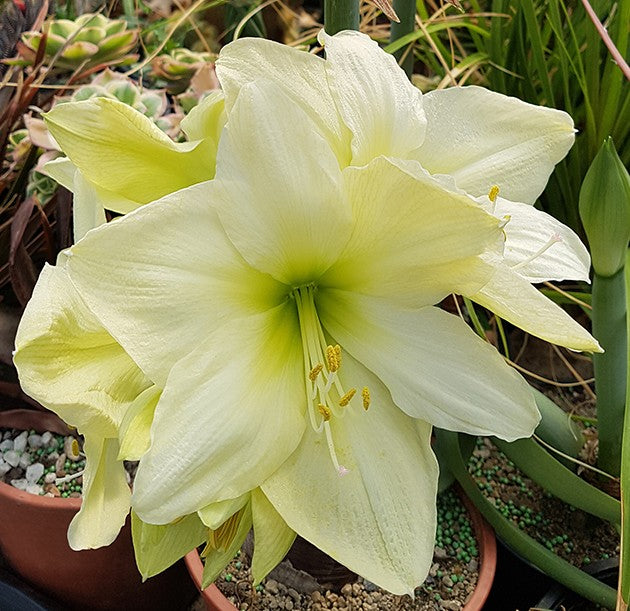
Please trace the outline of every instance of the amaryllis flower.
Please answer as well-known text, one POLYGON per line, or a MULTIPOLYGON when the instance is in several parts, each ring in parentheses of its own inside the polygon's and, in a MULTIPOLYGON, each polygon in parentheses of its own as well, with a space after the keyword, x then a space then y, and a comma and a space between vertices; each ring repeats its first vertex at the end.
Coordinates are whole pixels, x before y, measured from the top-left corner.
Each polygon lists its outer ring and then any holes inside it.
POLYGON ((422 94, 409 81, 392 56, 384 52, 366 34, 348 30, 331 37, 322 31, 319 38, 325 48, 326 59, 262 39, 242 39, 224 47, 216 64, 228 112, 244 85, 262 77, 272 80, 311 117, 336 153, 340 165, 363 165, 381 154, 409 161, 408 172, 428 171, 450 188, 467 192, 498 217, 507 220, 505 255, 494 260, 495 274, 481 290, 468 296, 510 322, 543 339, 578 350, 592 350, 591 338, 571 317, 532 286, 534 282, 568 279, 587 281, 590 262, 588 252, 576 234, 557 220, 532 206, 544 188, 555 165, 566 155, 574 140, 573 120, 567 113, 530 104, 477 86, 457 87, 422 94))
MULTIPOLYGON (((59 316, 71 330, 73 312, 80 304, 116 354, 141 373, 144 387, 133 391, 107 431, 82 423, 94 438, 118 435, 119 459, 132 454, 140 460, 130 505, 144 523, 175 526, 195 513, 216 532, 246 532, 250 522, 262 532, 282 532, 281 545, 268 535, 265 571, 281 558, 294 531, 345 565, 392 592, 409 593, 426 577, 433 554, 437 465, 429 444, 431 426, 512 440, 530 435, 540 418, 526 382, 459 319, 434 306, 451 293, 478 297, 488 290, 530 284, 535 268, 549 274, 551 244, 513 222, 497 195, 521 180, 500 155, 489 180, 476 186, 419 160, 427 129, 421 94, 407 83, 394 61, 361 35, 344 33, 326 40, 329 60, 253 40, 228 46, 218 69, 226 97, 227 120, 216 156, 216 179, 186 187, 92 230, 62 256, 53 273, 70 283, 80 303, 62 297, 46 318, 38 317, 53 286, 43 287, 29 306, 18 339, 16 362, 27 391, 77 420, 77 414, 47 398, 46 380, 55 378, 58 389, 71 381, 59 360, 48 365, 37 355, 59 343, 59 316), (351 45, 334 60, 334 41, 351 45), (247 72, 258 60, 258 78, 247 72), (326 73, 335 64, 341 76, 326 73), (495 285, 502 273, 509 282, 495 285)), ((534 320, 540 333, 574 349, 598 350, 597 341, 553 304, 524 314, 509 294, 505 305, 525 328, 534 320)), ((84 176, 101 177, 98 155, 84 160, 88 140, 58 118, 49 128, 84 176)), ((82 386, 120 400, 104 354, 79 350, 77 360, 87 359, 82 386)), ((550 220, 570 274, 585 264, 569 233, 550 220)), ((539 189, 572 137, 565 118, 555 115, 564 144, 548 140, 552 150, 539 189)), ((499 141, 496 150, 519 148, 522 163, 534 155, 528 146, 499 141)), ((126 170, 123 193, 143 190, 126 170)), ((490 291, 491 308, 504 303, 490 291)), ((106 410, 93 397, 89 409, 106 410)), ((112 146, 109 135, 94 146, 112 146)))
MULTIPOLYGON (((409 592, 424 579, 430 566, 435 523, 436 462, 429 444, 431 425, 513 439, 531 434, 539 417, 526 383, 459 319, 433 306, 450 293, 475 293, 487 283, 495 269, 485 261, 503 249, 502 223, 465 195, 447 189, 429 175, 412 172, 382 156, 362 167, 341 169, 335 153, 306 112, 271 82, 263 80, 242 87, 219 143, 216 180, 189 187, 89 232, 63 258, 66 273, 91 312, 151 381, 163 390, 156 405, 152 400, 151 445, 140 461, 132 498, 133 510, 147 523, 162 524, 260 488, 288 526, 343 563, 393 592, 409 592)), ((29 364, 21 359, 22 376, 29 364)))

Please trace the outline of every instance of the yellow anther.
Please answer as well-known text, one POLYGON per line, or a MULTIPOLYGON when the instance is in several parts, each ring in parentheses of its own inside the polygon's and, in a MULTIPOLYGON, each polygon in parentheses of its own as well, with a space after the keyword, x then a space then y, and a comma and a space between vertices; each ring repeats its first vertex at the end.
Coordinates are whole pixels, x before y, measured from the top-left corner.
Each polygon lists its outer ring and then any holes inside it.
POLYGON ((329 344, 326 349, 326 356, 328 369, 331 373, 335 372, 339 369, 340 363, 340 350, 339 346, 334 347, 329 344))
POLYGON ((334 347, 335 354, 337 358, 338 366, 338 368, 341 367, 342 357, 340 344, 336 344, 334 347))
POLYGON ((352 388, 344 394, 340 399, 339 402, 339 406, 343 407, 347 406, 356 393, 356 388, 352 388))
POLYGON ((497 185, 493 185, 490 189, 488 196, 489 200, 493 203, 495 203, 499 193, 499 188, 497 185))
POLYGON ((320 404, 318 406, 318 410, 321 415, 326 422, 330 420, 332 413, 331 415, 331 411, 326 405, 320 404))
POLYGON ((206 557, 210 551, 215 550, 224 551, 228 549, 236 536, 243 512, 243 510, 239 510, 229 518, 215 530, 209 529, 207 543, 202 553, 202 557, 206 557))
POLYGON ((364 387, 361 392, 363 404, 363 408, 367 411, 370 405, 370 392, 368 387, 364 387))
POLYGON ((313 367, 310 372, 308 376, 311 381, 315 382, 316 379, 319 374, 323 369, 323 364, 319 363, 313 367))

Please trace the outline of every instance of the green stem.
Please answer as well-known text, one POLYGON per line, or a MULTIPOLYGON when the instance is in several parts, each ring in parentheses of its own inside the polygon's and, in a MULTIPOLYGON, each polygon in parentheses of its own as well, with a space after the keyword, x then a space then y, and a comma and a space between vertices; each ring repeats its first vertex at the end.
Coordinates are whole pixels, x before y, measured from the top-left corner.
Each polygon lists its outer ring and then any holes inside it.
MULTIPOLYGON (((391 22, 390 43, 394 42, 400 38, 413 32, 415 27, 416 5, 415 0, 393 0, 393 7, 400 20, 400 23, 391 22)), ((399 62, 405 53, 407 52, 401 66, 409 77, 412 75, 414 61, 413 48, 404 48, 393 54, 399 62)))
MULTIPOLYGON (((622 517, 622 532, 621 541, 619 594, 627 606, 630 601, 630 509, 630 454, 630 385, 627 384, 625 416, 623 426, 622 460, 621 467, 621 495, 622 517)), ((630 261, 630 249, 626 253, 625 277, 626 299, 626 309, 630 310, 630 261)), ((630 380, 630 356, 628 362, 627 380, 630 380)), ((627 322, 628 326, 627 331, 630 335, 630 317, 627 322)))
POLYGON ((329 35, 333 35, 343 30, 359 30, 359 0, 325 0, 324 5, 324 24, 325 30, 329 35))
POLYGON ((621 464, 622 427, 624 418, 626 394, 627 356, 626 306, 624 273, 623 269, 612 276, 604 277, 594 274, 592 293, 592 323, 593 333, 600 343, 605 352, 593 355, 598 420, 599 452, 598 464, 599 468, 614 476, 619 476, 621 464))
POLYGON ((502 516, 493 504, 491 504, 479 490, 476 484, 469 474, 461 454, 458 434, 436 429, 437 442, 442 448, 443 455, 447 457, 447 465, 452 471, 467 495, 494 529, 499 537, 512 549, 552 578, 591 601, 611 609, 615 609, 616 595, 615 590, 565 561, 523 532, 509 520, 502 516))

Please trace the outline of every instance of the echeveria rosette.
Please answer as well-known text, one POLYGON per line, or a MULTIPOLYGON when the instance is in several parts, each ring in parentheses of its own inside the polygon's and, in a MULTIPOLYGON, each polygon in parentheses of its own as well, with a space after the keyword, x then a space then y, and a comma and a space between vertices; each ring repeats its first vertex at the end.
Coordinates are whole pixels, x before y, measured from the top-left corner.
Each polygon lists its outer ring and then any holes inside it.
POLYGON ((75 239, 80 239, 88 230, 105 222, 105 210, 123 214, 176 190, 213 178, 218 141, 225 119, 222 92, 212 92, 180 122, 181 129, 188 138, 188 142, 175 142, 157 127, 153 121, 128 105, 114 99, 98 98, 58 105, 45 115, 46 125, 60 148, 67 156, 47 163, 42 170, 74 193, 74 211, 75 239))
POLYGON ((569 115, 558 110, 536 106, 475 86, 436 90, 424 95, 411 85, 395 61, 364 34, 348 30, 331 37, 322 31, 319 38, 326 50, 326 60, 267 40, 239 40, 223 48, 215 67, 225 93, 228 113, 244 85, 262 77, 272 80, 311 117, 336 154, 341 166, 362 165, 381 154, 409 162, 405 167, 412 172, 428 171, 450 188, 468 193, 490 212, 506 221, 506 254, 491 261, 497 271, 483 289, 466 295, 524 330, 543 339, 578 350, 597 351, 599 347, 589 334, 559 307, 543 296, 531 283, 567 279, 588 281, 589 254, 575 233, 532 205, 544 188, 554 166, 566 155, 574 140, 574 125, 569 115))
POLYGON ((495 272, 485 259, 503 251, 502 223, 466 195, 448 189, 425 172, 409 172, 405 165, 380 156, 363 167, 340 168, 338 152, 321 133, 318 124, 274 83, 263 79, 242 87, 219 143, 216 180, 188 187, 88 233, 65 256, 64 269, 92 312, 138 366, 162 391, 153 414, 148 451, 141 457, 132 498, 133 511, 145 522, 160 525, 260 490, 288 530, 297 532, 346 565, 393 592, 408 593, 425 578, 431 563, 438 467, 430 447, 431 425, 511 439, 530 435, 540 418, 526 383, 459 319, 433 306, 448 294, 479 291, 495 272), (116 251, 116 265, 110 265, 112 248, 116 251))

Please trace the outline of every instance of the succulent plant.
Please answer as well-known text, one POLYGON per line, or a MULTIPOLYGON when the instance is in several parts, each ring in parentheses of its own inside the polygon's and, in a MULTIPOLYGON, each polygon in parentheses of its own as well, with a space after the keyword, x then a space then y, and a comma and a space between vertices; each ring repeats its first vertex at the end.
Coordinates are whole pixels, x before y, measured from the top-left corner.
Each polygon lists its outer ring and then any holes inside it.
MULTIPOLYGON (((60 154, 56 152, 44 152, 40 156, 37 166, 30 169, 28 175, 26 187, 26 196, 35 195, 40 203, 44 204, 49 201, 59 185, 52 179, 38 171, 43 163, 60 154)), ((19 171, 23 166, 32 147, 37 145, 31 140, 29 130, 24 128, 13 131, 8 138, 8 142, 6 160, 9 169, 13 171, 19 171)), ((42 149, 38 146, 38 154, 42 153, 42 149)))
POLYGON ((43 38, 43 32, 48 32, 45 41, 45 60, 58 68, 73 70, 80 66, 89 67, 101 64, 116 65, 132 63, 138 57, 129 53, 137 46, 139 29, 127 29, 127 21, 110 19, 100 14, 84 14, 73 21, 65 19, 50 20, 45 23, 42 32, 37 31, 25 32, 22 36, 22 42, 17 46, 23 64, 29 64, 33 62, 43 38))
POLYGON ((152 74, 153 76, 166 82, 167 89, 173 93, 179 93, 185 90, 190 84, 192 78, 201 70, 210 68, 213 71, 216 54, 205 52, 198 52, 192 51, 186 48, 177 48, 169 53, 158 56, 151 62, 152 74))

